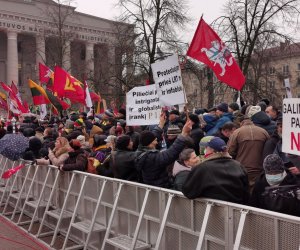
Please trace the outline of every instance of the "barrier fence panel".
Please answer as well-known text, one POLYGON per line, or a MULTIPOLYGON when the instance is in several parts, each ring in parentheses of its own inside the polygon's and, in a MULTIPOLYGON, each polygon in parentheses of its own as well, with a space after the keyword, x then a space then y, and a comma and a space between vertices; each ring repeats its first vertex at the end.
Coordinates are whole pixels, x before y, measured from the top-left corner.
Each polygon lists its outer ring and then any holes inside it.
MULTIPOLYGON (((179 192, 111 178, 76 171, 70 172, 60 172, 53 166, 28 165, 6 180, 1 180, 0 194, 2 207, 2 214, 41 240, 46 236, 51 236, 48 246, 56 249, 58 233, 63 237, 62 249, 133 249, 190 250, 199 249, 212 250, 251 249, 278 250, 282 249, 299 250, 300 238, 300 218, 246 206, 221 201, 205 199, 188 200, 179 192), (17 194, 26 198, 18 199, 11 198, 17 194), (38 230, 33 230, 34 225, 39 225, 38 230)), ((0 155, 0 173, 20 164, 20 161, 12 162, 0 155)))

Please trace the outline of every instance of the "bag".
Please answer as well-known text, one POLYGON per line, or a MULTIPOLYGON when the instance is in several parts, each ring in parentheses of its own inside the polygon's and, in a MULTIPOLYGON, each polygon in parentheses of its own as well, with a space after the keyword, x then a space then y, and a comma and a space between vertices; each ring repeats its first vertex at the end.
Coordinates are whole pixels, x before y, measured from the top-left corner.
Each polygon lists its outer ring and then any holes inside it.
POLYGON ((286 186, 266 187, 264 192, 262 193, 263 201, 264 208, 273 211, 298 216, 300 216, 300 185, 284 185, 286 186))

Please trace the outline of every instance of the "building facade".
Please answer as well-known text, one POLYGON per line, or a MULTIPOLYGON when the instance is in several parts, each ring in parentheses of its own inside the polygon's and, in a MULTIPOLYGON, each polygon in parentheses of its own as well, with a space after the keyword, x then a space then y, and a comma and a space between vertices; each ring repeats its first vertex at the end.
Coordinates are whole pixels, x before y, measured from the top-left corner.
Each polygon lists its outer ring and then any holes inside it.
MULTIPOLYGON (((28 78, 38 81, 38 64, 42 63, 52 68, 56 65, 60 65, 66 70, 79 79, 86 78, 102 86, 96 86, 96 90, 101 90, 102 94, 109 95, 114 92, 112 76, 119 70, 115 68, 122 58, 117 52, 117 38, 118 32, 116 28, 116 22, 81 13, 75 11, 75 7, 58 4, 51 0, 0 0, 0 80, 9 84, 13 81, 18 84, 22 95, 30 101, 27 83, 28 78)), ((120 25, 129 26, 125 24, 120 25)))

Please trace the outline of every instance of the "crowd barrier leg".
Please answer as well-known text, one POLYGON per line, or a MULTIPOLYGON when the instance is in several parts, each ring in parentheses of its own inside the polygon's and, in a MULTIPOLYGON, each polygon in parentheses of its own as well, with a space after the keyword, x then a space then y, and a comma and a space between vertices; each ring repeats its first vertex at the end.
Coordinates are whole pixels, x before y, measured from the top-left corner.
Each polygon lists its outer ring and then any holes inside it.
POLYGON ((172 200, 174 196, 174 194, 169 193, 168 198, 167 204, 165 208, 165 212, 164 212, 162 220, 160 226, 160 228, 157 240, 155 246, 155 250, 158 250, 160 245, 160 244, 163 234, 167 219, 171 204, 172 200))
POLYGON ((107 242, 110 232, 110 231, 113 221, 115 213, 119 199, 120 194, 123 184, 124 183, 119 183, 118 191, 117 192, 113 206, 112 210, 107 227, 103 242, 101 249, 101 250, 105 250, 105 246, 107 242))
POLYGON ((241 214, 239 222, 238 229, 236 235, 235 243, 234 244, 234 248, 232 249, 236 250, 239 250, 243 231, 246 218, 247 215, 249 211, 245 210, 241 210, 241 214))
MULTIPOLYGON (((49 232, 41 234, 41 233, 43 226, 47 213, 46 213, 49 209, 52 199, 53 196, 55 191, 55 188, 57 184, 59 178, 60 172, 58 169, 53 185, 53 187, 50 194, 44 214, 42 220, 37 234, 36 237, 41 237, 50 235, 49 234, 49 232)), ((54 232, 50 232, 51 235, 54 232)))
POLYGON ((210 215, 211 209, 213 205, 213 203, 207 203, 207 204, 204 217, 201 228, 197 245, 196 250, 200 250, 202 249, 202 245, 204 240, 206 229, 208 224, 208 220, 210 215))
MULTIPOLYGON (((31 197, 32 188, 36 179, 36 178, 38 171, 39 167, 37 166, 32 165, 31 168, 35 167, 34 175, 33 176, 29 187, 28 190, 24 203, 21 210, 21 213, 18 220, 17 224, 20 225, 21 225, 20 223, 24 213, 26 205, 27 205, 29 200, 31 197)), ((23 222, 22 225, 24 225, 31 222, 29 221, 25 222, 23 222)), ((12 220, 14 219, 15 213, 13 213, 12 220)))
MULTIPOLYGON (((14 177, 10 177, 13 179, 7 179, 5 185, 4 183, 4 187, 0 188, 0 192, 2 192, 2 194, 0 202, 0 206, 1 206, 5 205, 4 200, 5 202, 5 196, 7 193, 8 191, 9 193, 9 186, 12 181, 13 183, 13 181, 16 177, 16 175, 12 176, 14 177)), ((15 166, 16 162, 17 161, 13 161, 12 168, 15 166)), ((8 161, 7 157, 6 159, 6 163, 8 161)), ((3 172, 4 174, 4 171, 3 172)))
MULTIPOLYGON (((77 209, 79 205, 80 200, 79 200, 82 195, 80 192, 77 202, 68 230, 62 249, 68 250, 75 249, 82 249, 82 248, 86 249, 88 246, 89 240, 92 232, 101 232, 105 231, 106 227, 102 225, 98 224, 95 224, 95 222, 98 211, 102 198, 107 180, 104 180, 101 189, 97 202, 93 216, 91 221, 86 220, 74 223, 74 221, 77 209), (78 245, 67 248, 66 247, 70 232, 71 232, 72 227, 77 229, 86 234, 87 234, 87 237, 84 245, 78 245)), ((87 175, 85 178, 86 179, 87 175)), ((83 191, 83 186, 82 189, 83 191)), ((84 181, 85 184, 85 180, 84 181)))
MULTIPOLYGON (((8 158, 5 158, 4 165, 2 169, 1 170, 1 176, 2 178, 3 173, 4 173, 8 162, 8 158)), ((5 180, 1 178, 0 187, 1 185, 1 187, 5 187, 5 180)), ((1 162, 0 164, 2 165, 4 159, 4 155, 3 157, 2 155, 1 162)))
MULTIPOLYGON (((23 182, 20 192, 16 186, 15 188, 19 175, 21 175, 21 170, 20 170, 16 173, 11 186, 10 189, 8 196, 6 200, 5 206, 2 212, 2 214, 6 216, 6 215, 13 214, 11 213, 6 213, 6 211, 10 201, 10 198, 12 198, 16 200, 17 203, 18 199, 25 198, 24 195, 22 198, 23 193, 22 193, 25 186, 25 184, 29 174, 29 169, 31 168, 28 168, 26 174, 25 178, 23 181, 23 182)), ((24 160, 20 161, 23 162, 23 161, 24 160)))
MULTIPOLYGON (((47 203, 43 202, 42 200, 48 179, 50 174, 51 168, 48 168, 48 169, 45 180, 42 187, 40 195, 37 201, 29 201, 25 202, 24 207, 27 205, 32 207, 35 209, 28 229, 28 232, 31 232, 35 218, 39 208, 41 207, 45 207, 46 209, 47 203)), ((20 216, 18 223, 20 223, 21 218, 20 216)), ((37 166, 37 169, 41 168, 39 167, 41 166, 37 166)), ((58 176, 59 174, 59 170, 58 173, 55 175, 58 176)))
POLYGON ((105 240, 109 243, 109 244, 119 248, 122 247, 122 249, 134 250, 137 245, 138 250, 139 249, 148 249, 152 246, 151 245, 137 240, 140 229, 140 228, 144 214, 150 191, 150 189, 146 189, 146 191, 142 206, 140 212, 138 220, 134 234, 133 238, 130 237, 126 235, 122 235, 105 240))
POLYGON ((54 244, 59 230, 60 224, 62 219, 67 219, 72 217, 72 213, 65 211, 65 210, 70 192, 75 178, 76 173, 74 172, 72 172, 72 177, 70 182, 69 187, 66 194, 62 208, 60 209, 53 210, 47 211, 45 213, 57 219, 58 219, 54 232, 54 234, 52 240, 50 244, 51 248, 54 244))

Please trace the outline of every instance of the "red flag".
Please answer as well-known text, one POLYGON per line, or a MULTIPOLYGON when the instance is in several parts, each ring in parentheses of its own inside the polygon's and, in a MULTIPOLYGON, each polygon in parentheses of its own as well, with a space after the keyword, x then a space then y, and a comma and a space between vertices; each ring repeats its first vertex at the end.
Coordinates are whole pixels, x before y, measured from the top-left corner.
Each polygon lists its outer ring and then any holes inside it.
POLYGON ((20 165, 18 166, 17 166, 6 171, 2 174, 2 178, 4 179, 8 179, 9 178, 14 174, 24 167, 26 165, 20 165))
POLYGON ((17 87, 13 81, 12 80, 11 88, 12 92, 16 95, 18 96, 19 92, 19 91, 17 87))
MULTIPOLYGON (((10 104, 14 105, 13 106, 13 110, 17 111, 13 113, 27 113, 28 111, 23 105, 18 97, 14 92, 11 87, 2 82, 0 82, 1 85, 4 90, 9 93, 10 104)), ((9 108, 12 109, 12 106, 9 108)))
POLYGON ((239 90, 242 88, 245 82, 245 77, 242 72, 237 63, 231 54, 229 50, 222 41, 212 28, 201 18, 191 44, 187 52, 188 56, 202 62, 210 67, 214 72, 216 76, 219 80, 236 89, 239 90))
POLYGON ((39 63, 39 79, 41 83, 46 83, 48 89, 52 90, 53 86, 54 78, 54 73, 50 68, 43 64, 39 63))
POLYGON ((53 92, 57 94, 60 97, 65 97, 69 99, 74 102, 79 102, 85 104, 85 95, 83 87, 84 87, 83 83, 82 83, 74 77, 69 74, 61 68, 57 66, 55 68, 55 74, 53 88, 53 92))

